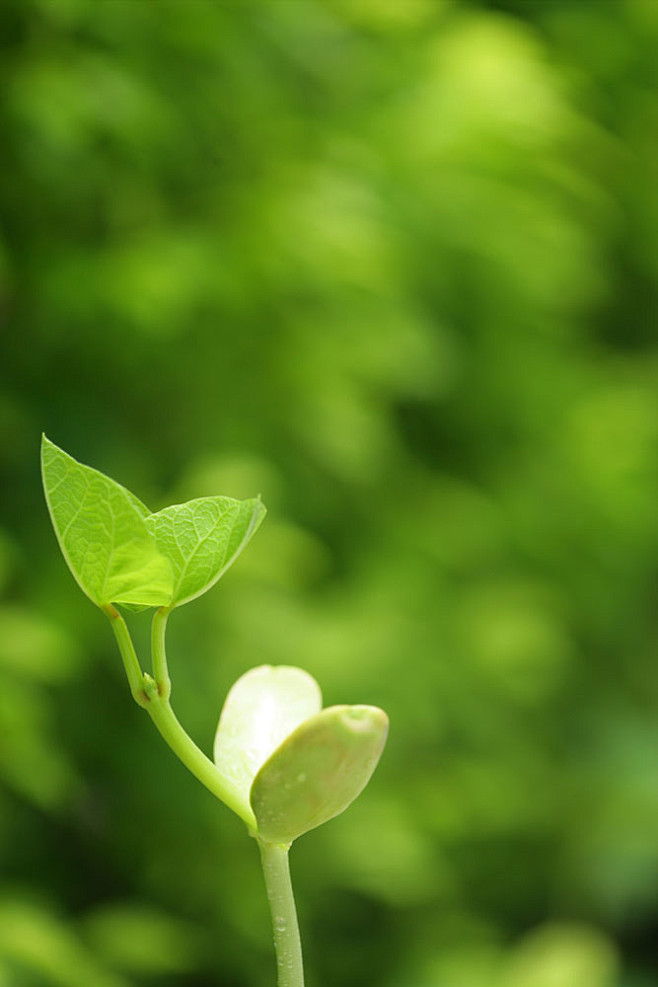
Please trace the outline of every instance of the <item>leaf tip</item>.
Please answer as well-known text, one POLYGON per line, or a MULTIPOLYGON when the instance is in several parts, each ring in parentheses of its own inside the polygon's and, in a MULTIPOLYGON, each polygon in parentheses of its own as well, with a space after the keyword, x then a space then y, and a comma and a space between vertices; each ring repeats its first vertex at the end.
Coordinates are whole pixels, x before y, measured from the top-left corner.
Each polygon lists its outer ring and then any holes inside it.
POLYGON ((49 440, 45 433, 46 432, 42 432, 40 442, 40 453, 41 461, 43 462, 44 453, 48 448, 52 447, 53 443, 49 440))

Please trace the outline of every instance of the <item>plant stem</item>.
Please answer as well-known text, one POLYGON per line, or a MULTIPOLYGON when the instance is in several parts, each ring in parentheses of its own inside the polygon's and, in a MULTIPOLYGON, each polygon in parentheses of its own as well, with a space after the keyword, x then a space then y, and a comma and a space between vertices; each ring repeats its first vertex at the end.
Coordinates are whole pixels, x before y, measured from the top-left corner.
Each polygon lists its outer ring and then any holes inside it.
POLYGON ((304 987, 304 975, 300 935, 290 875, 288 855, 289 846, 268 843, 258 838, 260 852, 273 926, 278 975, 278 987, 304 987))
POLYGON ((163 607, 156 611, 153 618, 151 642, 152 650, 153 672, 155 680, 158 686, 158 693, 165 699, 169 698, 171 691, 171 682, 169 676, 165 646, 165 637, 167 622, 170 611, 163 607))
POLYGON ((158 610, 154 616, 152 629, 153 667, 155 679, 142 672, 128 628, 123 618, 115 608, 109 605, 104 610, 109 619, 121 653, 133 697, 138 704, 146 710, 166 743, 193 775, 213 794, 243 819, 250 831, 256 831, 256 820, 250 809, 239 801, 213 763, 193 741, 179 722, 169 702, 170 685, 165 648, 165 631, 169 612, 165 607, 158 610))
POLYGON ((133 698, 142 707, 146 707, 149 701, 144 689, 144 678, 128 628, 122 615, 109 603, 103 610, 110 621, 111 626, 118 644, 133 698))
POLYGON ((244 807, 228 787, 215 765, 197 746, 188 735, 178 720, 169 702, 154 694, 146 709, 159 732, 170 748, 194 776, 213 794, 241 817, 251 831, 256 830, 256 820, 251 811, 244 807))

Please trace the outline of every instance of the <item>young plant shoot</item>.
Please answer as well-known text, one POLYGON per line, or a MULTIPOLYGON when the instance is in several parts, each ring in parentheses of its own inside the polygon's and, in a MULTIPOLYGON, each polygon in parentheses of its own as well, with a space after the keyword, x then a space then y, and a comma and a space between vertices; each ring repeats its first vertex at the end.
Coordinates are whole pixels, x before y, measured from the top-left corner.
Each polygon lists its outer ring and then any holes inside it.
POLYGON ((261 524, 266 512, 259 498, 240 501, 222 496, 200 498, 153 513, 128 490, 98 471, 75 460, 43 436, 41 452, 43 484, 50 517, 64 558, 81 589, 111 622, 134 700, 148 713, 167 744, 199 781, 243 820, 259 847, 273 924, 279 987, 303 987, 304 979, 300 939, 288 863, 289 846, 299 836, 341 813, 360 793, 372 775, 387 739, 388 721, 385 712, 369 705, 322 707, 319 685, 301 668, 261 666, 248 671, 232 687, 222 709, 214 745, 214 761, 207 757, 181 726, 171 706, 171 685, 165 648, 166 623, 172 610, 197 598, 213 586, 236 559, 261 524), (151 671, 144 670, 119 607, 132 611, 154 608, 151 641, 151 671))

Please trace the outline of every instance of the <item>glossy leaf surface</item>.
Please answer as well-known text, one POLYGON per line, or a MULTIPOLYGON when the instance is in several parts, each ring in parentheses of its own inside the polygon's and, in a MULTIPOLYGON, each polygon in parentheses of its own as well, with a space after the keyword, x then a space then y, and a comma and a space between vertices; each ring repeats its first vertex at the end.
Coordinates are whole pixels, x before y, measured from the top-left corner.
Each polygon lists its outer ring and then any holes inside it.
POLYGON ((383 711, 375 707, 360 705, 329 707, 301 724, 277 749, 264 764, 256 776, 251 791, 250 800, 258 825, 258 832, 267 841, 285 844, 341 813, 361 792, 371 777, 385 745, 388 729, 388 718, 383 711))

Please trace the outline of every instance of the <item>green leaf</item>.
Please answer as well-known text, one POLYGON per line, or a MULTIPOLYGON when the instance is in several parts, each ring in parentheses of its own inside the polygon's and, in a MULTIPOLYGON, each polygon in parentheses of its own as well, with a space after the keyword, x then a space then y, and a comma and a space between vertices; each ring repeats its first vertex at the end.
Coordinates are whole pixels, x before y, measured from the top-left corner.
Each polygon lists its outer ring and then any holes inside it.
POLYGON ((235 560, 256 531, 267 511, 259 499, 240 501, 226 497, 218 496, 196 499, 183 504, 170 506, 146 518, 146 523, 153 534, 158 551, 170 560, 174 575, 173 606, 179 606, 199 596, 209 589, 235 560))
POLYGON ((41 451, 43 484, 49 512, 62 553, 82 591, 98 606, 117 603, 151 606, 167 605, 171 599, 173 583, 171 564, 157 549, 155 541, 144 520, 149 510, 129 491, 98 471, 78 462, 43 436, 41 451))
POLYGON ((255 777, 251 790, 250 802, 257 821, 259 835, 269 842, 288 844, 299 836, 341 813, 361 792, 371 777, 385 745, 388 729, 388 718, 383 711, 373 706, 331 706, 304 722, 274 751, 255 777))
POLYGON ((220 718, 214 745, 214 760, 219 771, 248 809, 249 793, 254 778, 263 764, 286 737, 308 718, 321 710, 321 694, 317 682, 302 669, 288 666, 260 666, 249 671, 236 682, 228 694, 220 718))

